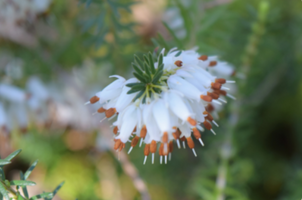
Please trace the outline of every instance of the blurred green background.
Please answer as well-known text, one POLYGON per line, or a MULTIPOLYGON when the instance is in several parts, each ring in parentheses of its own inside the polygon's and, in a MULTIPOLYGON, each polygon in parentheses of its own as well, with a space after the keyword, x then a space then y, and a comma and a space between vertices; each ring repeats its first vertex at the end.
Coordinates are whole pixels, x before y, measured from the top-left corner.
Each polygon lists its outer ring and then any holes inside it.
POLYGON ((18 170, 26 170, 35 159, 40 162, 30 178, 39 185, 33 186, 30 192, 34 193, 51 190, 62 181, 66 182, 55 199, 70 200, 124 199, 187 200, 199 199, 210 200, 255 200, 293 200, 302 198, 302 81, 302 2, 298 0, 257 0, 253 1, 225 0, 145 0, 141 1, 107 0, 62 0, 45 1, 46 8, 21 16, 20 11, 8 12, 4 7, 6 0, 1 0, 0 17, 0 84, 10 84, 25 90, 28 80, 32 77, 39 78, 48 91, 49 99, 33 112, 26 108, 26 122, 21 125, 18 121, 18 109, 14 111, 15 103, 0 98, 13 125, 1 130, 0 139, 0 154, 3 158, 16 149, 22 149, 22 153, 5 171, 8 177, 15 178, 18 170), (188 49, 199 46, 198 52, 209 55, 216 55, 235 66, 237 74, 236 79, 238 86, 236 94, 237 101, 228 100, 229 104, 218 114, 220 127, 215 129, 217 136, 206 130, 202 135, 205 147, 196 144, 197 159, 189 149, 174 149, 172 161, 165 165, 157 163, 143 165, 143 148, 136 147, 129 156, 122 153, 120 160, 112 149, 113 143, 109 123, 98 123, 103 117, 91 115, 97 107, 84 107, 83 104, 96 92, 112 81, 107 77, 112 74, 118 74, 127 78, 131 77, 131 63, 134 55, 153 51, 157 47, 188 49), (46 116, 40 117, 42 107, 46 116))

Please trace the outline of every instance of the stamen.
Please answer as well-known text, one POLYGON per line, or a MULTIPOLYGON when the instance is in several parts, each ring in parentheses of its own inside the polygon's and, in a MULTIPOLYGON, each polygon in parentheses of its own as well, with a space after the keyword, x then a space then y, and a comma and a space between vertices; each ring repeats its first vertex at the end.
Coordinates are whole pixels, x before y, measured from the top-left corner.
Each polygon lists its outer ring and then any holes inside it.
POLYGON ((163 156, 161 154, 160 159, 160 164, 162 164, 162 162, 163 156))
POLYGON ((211 102, 218 104, 218 105, 222 105, 222 103, 216 100, 214 100, 211 102))
POLYGON ((150 149, 151 153, 155 153, 156 152, 157 144, 155 140, 152 140, 150 145, 150 149))
POLYGON ((181 67, 183 62, 179 60, 177 60, 177 62, 176 60, 174 64, 178 67, 181 67))
POLYGON ((222 78, 217 78, 219 79, 215 79, 215 83, 225 84, 226 82, 226 80, 222 78))
POLYGON ((116 141, 115 139, 114 150, 118 150, 120 147, 122 143, 120 139, 117 139, 116 141))
POLYGON ((97 110, 98 113, 102 113, 106 111, 107 110, 102 107, 97 110))
POLYGON ((211 102, 212 101, 212 97, 203 95, 200 95, 200 98, 205 101, 207 102, 211 102))
POLYGON ((179 139, 176 140, 178 148, 180 149, 181 148, 179 139))
POLYGON ((104 120, 108 118, 106 117, 104 118, 101 120, 100 119, 100 123, 104 121, 104 120))
POLYGON ((198 139, 202 146, 204 146, 204 144, 201 138, 198 139))
POLYGON ((133 147, 131 146, 128 152, 129 155, 131 151, 132 151, 133 147))
POLYGON ((185 141, 183 141, 182 144, 184 149, 186 149, 185 141))
POLYGON ((169 153, 169 161, 171 161, 171 153, 169 153))
POLYGON ((203 55, 201 56, 197 59, 205 61, 209 58, 208 57, 207 55, 203 55))
POLYGON ((187 143, 189 147, 189 148, 193 149, 195 145, 191 137, 187 137, 187 143))
POLYGON ((100 100, 99 97, 95 96, 94 96, 90 99, 90 103, 93 104, 100 100))
POLYGON ((228 102, 223 99, 219 98, 218 100, 219 100, 224 103, 226 103, 228 102))
POLYGON ((165 155, 165 164, 167 164, 167 155, 165 155))
POLYGON ((219 90, 219 94, 225 96, 227 95, 227 92, 223 90, 219 90))
POLYGON ((173 142, 172 139, 169 143, 169 153, 173 152, 173 142))
POLYGON ((116 135, 118 132, 118 127, 116 125, 113 130, 113 133, 116 135))
POLYGON ((207 121, 204 121, 203 123, 206 129, 211 130, 212 129, 212 125, 207 121))
POLYGON ((227 94, 228 97, 234 100, 235 100, 237 99, 233 96, 229 94, 227 94))
POLYGON ((105 113, 106 117, 109 118, 113 116, 116 112, 116 109, 115 108, 111 108, 105 111, 105 113))
POLYGON ((168 133, 166 132, 164 132, 162 139, 163 144, 164 143, 167 143, 168 141, 168 133))
POLYGON ((187 120, 192 126, 196 126, 197 123, 196 120, 195 120, 190 117, 188 117, 187 120))
POLYGON ((215 90, 220 90, 222 87, 223 86, 219 83, 211 83, 211 88, 215 90))
POLYGON ((145 156, 143 164, 145 165, 145 164, 147 160, 147 156, 145 156))
POLYGON ((197 156, 197 155, 194 148, 192 148, 193 153, 196 158, 197 156))
POLYGON ((212 61, 209 63, 209 67, 212 67, 217 65, 217 61, 212 61))
POLYGON ((214 106, 212 104, 208 104, 205 108, 208 112, 211 112, 215 110, 214 106))
POLYGON ((221 90, 229 90, 231 89, 223 86, 222 85, 221 90))
POLYGON ((232 80, 226 80, 226 83, 236 83, 236 81, 232 80))
POLYGON ((212 128, 211 131, 215 136, 216 134, 212 128))
POLYGON ((214 99, 218 99, 219 98, 219 94, 218 94, 214 92, 213 93, 207 92, 207 96, 213 97, 211 98, 214 99))
POLYGON ((141 138, 145 138, 146 136, 147 131, 146 126, 147 125, 144 125, 141 130, 140 132, 140 136, 141 138))
POLYGON ((87 101, 87 102, 83 104, 86 105, 90 104, 90 101, 87 101))

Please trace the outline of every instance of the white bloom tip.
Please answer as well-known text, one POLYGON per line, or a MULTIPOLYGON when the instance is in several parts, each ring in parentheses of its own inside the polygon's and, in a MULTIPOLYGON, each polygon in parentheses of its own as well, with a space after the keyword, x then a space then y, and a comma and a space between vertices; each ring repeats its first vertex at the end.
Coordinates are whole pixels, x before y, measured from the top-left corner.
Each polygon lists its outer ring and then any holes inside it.
POLYGON ((128 154, 130 154, 133 148, 132 146, 131 146, 128 152, 128 154))
POLYGON ((219 125, 215 122, 217 121, 212 120, 212 122, 215 126, 219 127, 219 125))
POLYGON ((142 146, 143 138, 141 138, 139 146, 140 148, 142 146))
POLYGON ((183 144, 183 148, 186 149, 186 145, 184 140, 182 143, 183 144))
POLYGON ((154 164, 154 158, 155 154, 153 152, 152 154, 152 164, 154 164))
POLYGON ((221 90, 229 90, 231 89, 223 86, 222 85, 221 90))
POLYGON ((179 139, 176 140, 178 148, 180 149, 181 147, 179 140, 179 139))
POLYGON ((145 165, 145 164, 147 160, 147 156, 145 156, 143 164, 145 165))
POLYGON ((227 80, 226 83, 236 83, 236 81, 232 80, 227 80))
POLYGON ((86 105, 90 104, 90 101, 87 101, 87 102, 83 104, 86 105))
POLYGON ((227 101, 221 98, 219 98, 217 99, 224 103, 227 103, 227 101))
POLYGON ((204 144, 202 140, 200 139, 202 138, 199 138, 199 142, 200 142, 203 147, 204 145, 204 144))
POLYGON ((167 164, 167 155, 165 155, 165 164, 167 164))
POLYGON ((211 131, 215 136, 216 134, 212 128, 211 131))
POLYGON ((197 156, 196 152, 194 148, 192 148, 192 151, 195 157, 197 157, 197 156))
POLYGON ((235 100, 237 99, 233 96, 229 94, 227 94, 228 97, 234 100, 235 100))

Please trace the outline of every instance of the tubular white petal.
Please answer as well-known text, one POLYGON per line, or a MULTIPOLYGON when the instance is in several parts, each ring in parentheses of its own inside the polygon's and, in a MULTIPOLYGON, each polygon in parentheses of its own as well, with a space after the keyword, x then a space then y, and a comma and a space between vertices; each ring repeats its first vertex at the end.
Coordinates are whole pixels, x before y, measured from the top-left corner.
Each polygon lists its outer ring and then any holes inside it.
POLYGON ((160 99, 156 101, 153 107, 153 115, 162 133, 170 131, 171 128, 170 123, 169 113, 167 107, 165 105, 163 100, 161 99, 160 99))
POLYGON ((13 102, 23 102, 25 101, 27 96, 25 92, 22 90, 14 86, 5 84, 0 84, 0 96, 1 96, 6 99, 13 102))

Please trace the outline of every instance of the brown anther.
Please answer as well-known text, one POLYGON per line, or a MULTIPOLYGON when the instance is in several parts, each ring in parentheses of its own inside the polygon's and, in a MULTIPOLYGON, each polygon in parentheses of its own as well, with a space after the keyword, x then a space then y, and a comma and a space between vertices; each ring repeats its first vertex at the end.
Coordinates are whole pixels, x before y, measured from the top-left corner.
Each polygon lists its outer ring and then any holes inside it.
POLYGON ((119 148, 119 152, 120 151, 124 148, 125 148, 125 143, 121 143, 121 144, 119 148))
POLYGON ((120 139, 116 139, 118 140, 115 140, 114 149, 115 150, 119 149, 121 144, 122 144, 121 140, 120 139))
POLYGON ((137 128, 136 130, 136 125, 133 131, 134 132, 136 132, 137 128))
POLYGON ((173 150, 173 141, 170 141, 169 144, 169 152, 172 152, 173 150))
POLYGON ((208 104, 205 108, 208 112, 211 112, 215 110, 214 106, 212 104, 208 104))
POLYGON ((172 133, 173 136, 175 140, 179 139, 180 134, 181 136, 181 131, 180 133, 179 129, 176 129, 176 131, 172 133))
POLYGON ((136 136, 132 139, 131 144, 131 146, 134 147, 136 146, 139 140, 139 138, 140 137, 136 136))
POLYGON ((215 79, 215 83, 225 84, 226 82, 226 80, 222 78, 217 78, 219 79, 215 79))
POLYGON ((227 94, 227 92, 223 90, 221 90, 219 91, 221 95, 226 96, 227 94))
POLYGON ((191 137, 188 137, 187 139, 187 143, 189 147, 190 149, 191 147, 191 149, 195 147, 195 145, 191 137))
POLYGON ((146 136, 147 131, 146 126, 147 125, 144 125, 140 132, 140 136, 141 138, 145 138, 146 136))
POLYGON ((214 99, 218 99, 219 98, 219 94, 218 94, 215 92, 212 93, 208 92, 207 91, 207 96, 213 97, 211 98, 214 99))
POLYGON ((90 103, 93 104, 97 102, 98 100, 99 102, 99 98, 100 97, 94 96, 90 99, 90 103))
POLYGON ((217 61, 212 61, 209 63, 209 67, 212 67, 217 65, 217 61))
POLYGON ((152 140, 150 145, 150 149, 151 153, 155 153, 157 148, 157 144, 155 140, 152 140))
POLYGON ((177 60, 177 62, 176 60, 174 64, 178 67, 181 67, 183 62, 179 60, 177 60))
POLYGON ((197 140, 202 137, 201 136, 201 135, 199 131, 195 126, 193 129, 193 135, 197 140))
POLYGON ((105 113, 106 117, 109 118, 113 116, 116 112, 116 109, 115 108, 111 108, 105 111, 105 113))
POLYGON ((118 127, 116 125, 113 130, 113 133, 116 135, 118 131, 118 127))
POLYGON ((214 119, 212 115, 210 114, 209 114, 204 118, 210 121, 213 121, 214 119))
POLYGON ((219 83, 211 83, 211 88, 215 90, 220 90, 222 85, 219 83))
POLYGON ((163 133, 162 141, 163 143, 167 143, 168 141, 168 133, 166 132, 163 133))
POLYGON ((190 117, 188 117, 187 120, 192 126, 196 126, 197 123, 196 120, 195 120, 190 117))
POLYGON ((181 141, 185 141, 186 139, 186 137, 184 136, 180 138, 181 141))
POLYGON ((204 121, 203 123, 206 129, 211 130, 212 129, 212 125, 207 121, 204 121))
POLYGON ((220 95, 220 90, 213 90, 213 94, 214 93, 218 95, 220 95))
POLYGON ((144 150, 144 155, 147 156, 149 155, 150 151, 150 144, 146 144, 144 150))
POLYGON ((212 97, 204 95, 200 95, 200 98, 205 101, 207 102, 211 102, 212 101, 212 97))
POLYGON ((209 58, 208 57, 207 55, 203 55, 201 56, 197 59, 205 61, 209 58))
POLYGON ((161 143, 159 149, 159 155, 162 156, 163 155, 163 151, 164 145, 165 144, 161 143))
POLYGON ((98 113, 102 113, 106 111, 107 110, 102 107, 97 110, 98 113))

